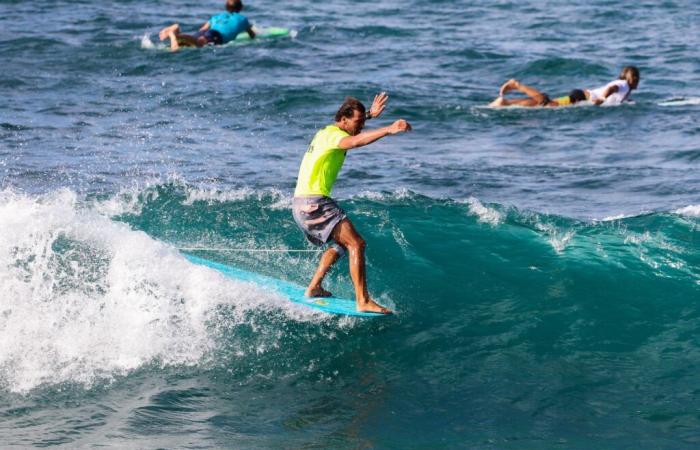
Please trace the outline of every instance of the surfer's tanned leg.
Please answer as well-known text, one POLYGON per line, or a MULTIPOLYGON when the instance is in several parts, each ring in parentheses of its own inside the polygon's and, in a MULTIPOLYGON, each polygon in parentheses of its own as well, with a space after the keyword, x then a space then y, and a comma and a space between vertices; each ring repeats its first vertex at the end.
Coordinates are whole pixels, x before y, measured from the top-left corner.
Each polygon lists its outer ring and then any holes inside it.
POLYGON ((354 285, 356 297, 356 307, 358 311, 365 312, 374 312, 388 314, 392 312, 388 309, 383 307, 375 302, 370 296, 368 290, 366 281, 365 258, 365 241, 355 229, 350 220, 346 218, 341 221, 334 229, 332 235, 333 239, 348 250, 350 273, 354 285))
POLYGON ((180 35, 180 29, 178 24, 174 24, 164 28, 160 31, 159 36, 161 41, 168 39, 170 40, 170 46, 172 51, 175 51, 179 49, 179 44, 178 39, 180 35))
POLYGON ((170 46, 172 51, 177 51, 181 46, 196 47, 201 47, 206 44, 206 39, 203 38, 199 39, 189 35, 181 34, 179 24, 174 24, 164 28, 159 33, 159 37, 161 41, 168 39, 170 40, 170 46))
POLYGON ((159 37, 161 41, 162 41, 170 37, 171 33, 177 35, 179 32, 179 24, 173 24, 173 25, 163 28, 159 33, 159 37))
POLYGON ((329 248, 323 253, 318 268, 304 294, 308 297, 330 297, 332 294, 328 291, 322 288, 322 283, 325 276, 330 268, 339 258, 338 252, 333 248, 329 248))
POLYGON ((492 107, 511 106, 521 106, 526 107, 545 106, 548 102, 548 97, 544 94, 536 89, 521 83, 515 79, 510 79, 503 84, 499 90, 499 96, 488 105, 492 107), (505 96, 508 92, 516 90, 526 94, 529 98, 511 99, 506 99, 505 96))

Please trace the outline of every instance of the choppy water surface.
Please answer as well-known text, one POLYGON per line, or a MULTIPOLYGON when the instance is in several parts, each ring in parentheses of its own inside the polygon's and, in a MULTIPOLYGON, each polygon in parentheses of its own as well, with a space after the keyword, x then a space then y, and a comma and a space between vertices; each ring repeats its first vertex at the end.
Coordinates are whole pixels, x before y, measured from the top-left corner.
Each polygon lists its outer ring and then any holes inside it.
MULTIPOLYGON (((143 448, 642 448, 695 448, 700 442, 697 380, 700 316, 700 161, 698 28, 700 8, 695 2, 594 2, 583 7, 564 2, 284 2, 247 2, 245 12, 258 27, 290 27, 294 36, 176 53, 142 47, 142 37, 176 20, 193 30, 222 6, 215 2, 0 2, 0 354, 0 445, 41 446, 143 448), (415 130, 350 153, 335 192, 367 241, 370 290, 398 313, 389 319, 363 320, 324 316, 291 304, 255 286, 235 282, 183 260, 176 247, 307 249, 288 212, 299 161, 315 130, 327 124, 346 94, 368 100, 382 89, 392 96, 386 114, 369 127, 406 117, 415 130), (506 79, 515 77, 556 97, 575 87, 592 89, 612 80, 626 64, 639 65, 643 77, 633 103, 613 108, 524 109, 494 110, 485 107, 506 79)), ((304 284, 315 266, 316 254, 208 251, 201 256, 304 284)), ((352 296, 346 261, 329 275, 328 286, 339 295, 352 296)))

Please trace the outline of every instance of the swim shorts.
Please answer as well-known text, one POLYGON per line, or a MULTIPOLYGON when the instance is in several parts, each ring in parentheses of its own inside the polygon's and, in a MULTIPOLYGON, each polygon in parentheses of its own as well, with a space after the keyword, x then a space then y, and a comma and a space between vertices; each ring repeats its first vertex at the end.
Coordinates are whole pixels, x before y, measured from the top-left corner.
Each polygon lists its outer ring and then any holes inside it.
POLYGON ((223 45, 223 37, 219 32, 214 30, 209 29, 204 31, 199 31, 193 34, 194 39, 198 39, 201 37, 205 37, 208 44, 217 45, 223 45))
MULTIPOLYGON (((315 245, 321 245, 328 242, 335 227, 340 222, 347 217, 346 213, 337 204, 334 200, 328 197, 320 196, 315 196, 311 197, 293 197, 292 212, 295 221, 299 227, 304 233, 306 238, 315 245)), ((345 254, 345 248, 334 242, 331 246, 342 256, 345 254)))

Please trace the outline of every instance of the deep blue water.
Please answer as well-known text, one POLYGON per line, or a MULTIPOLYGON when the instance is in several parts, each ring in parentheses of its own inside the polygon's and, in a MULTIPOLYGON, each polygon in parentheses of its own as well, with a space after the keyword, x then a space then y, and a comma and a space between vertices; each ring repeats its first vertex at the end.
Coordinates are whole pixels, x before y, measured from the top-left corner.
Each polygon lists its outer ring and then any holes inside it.
MULTIPOLYGON (((0 4, 0 447, 41 446, 139 448, 479 448, 497 449, 696 448, 700 443, 700 340, 700 186, 699 5, 695 2, 493 2, 437 1, 329 2, 251 0, 244 11, 257 26, 291 28, 289 37, 172 53, 143 45, 144 37, 175 21, 192 31, 223 6, 216 2, 4 2, 0 4), (391 94, 387 112, 369 128, 405 117, 415 130, 350 152, 334 192, 367 242, 370 292, 398 312, 388 319, 359 320, 315 314, 248 283, 236 283, 185 261, 176 248, 207 247, 202 256, 304 285, 315 267, 318 253, 260 252, 247 250, 311 250, 291 218, 289 207, 299 162, 315 131, 329 123, 346 94, 368 101, 380 90, 391 94), (612 80, 629 63, 641 68, 641 82, 631 104, 608 108, 524 109, 487 109, 503 81, 515 77, 556 97, 574 88, 595 88, 612 80)), ((345 260, 329 276, 328 287, 341 296, 353 296, 345 260)))

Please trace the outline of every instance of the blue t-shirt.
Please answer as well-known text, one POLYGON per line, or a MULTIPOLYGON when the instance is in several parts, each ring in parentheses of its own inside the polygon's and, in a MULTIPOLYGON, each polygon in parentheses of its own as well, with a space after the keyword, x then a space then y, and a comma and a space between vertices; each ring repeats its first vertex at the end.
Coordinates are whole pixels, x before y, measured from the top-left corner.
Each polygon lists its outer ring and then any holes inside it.
POLYGON ((224 44, 236 38, 238 34, 250 28, 250 24, 247 18, 239 13, 234 13, 224 12, 213 16, 209 19, 210 29, 216 31, 222 35, 224 44))

